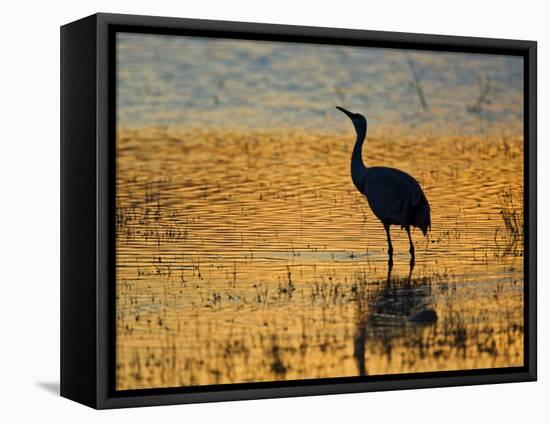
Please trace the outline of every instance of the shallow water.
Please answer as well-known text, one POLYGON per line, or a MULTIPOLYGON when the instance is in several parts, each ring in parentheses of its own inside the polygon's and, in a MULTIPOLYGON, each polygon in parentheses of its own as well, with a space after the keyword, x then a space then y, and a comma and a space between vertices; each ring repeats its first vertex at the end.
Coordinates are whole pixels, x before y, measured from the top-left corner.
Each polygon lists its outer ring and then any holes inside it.
POLYGON ((417 230, 413 232, 417 255, 416 266, 410 275, 407 234, 393 226, 395 266, 389 275, 383 226, 372 214, 365 199, 354 188, 349 175, 349 161, 354 140, 352 131, 330 134, 297 131, 236 131, 219 130, 179 132, 164 128, 145 128, 119 131, 117 142, 117 388, 122 389, 331 377, 514 366, 523 365, 523 239, 508 232, 501 212, 514 213, 522 226, 522 137, 436 137, 418 135, 412 144, 406 135, 392 139, 368 137, 364 147, 365 163, 396 166, 417 177, 429 199, 432 212, 432 230, 427 239, 417 230), (421 318, 433 310, 437 316, 436 323, 421 318))

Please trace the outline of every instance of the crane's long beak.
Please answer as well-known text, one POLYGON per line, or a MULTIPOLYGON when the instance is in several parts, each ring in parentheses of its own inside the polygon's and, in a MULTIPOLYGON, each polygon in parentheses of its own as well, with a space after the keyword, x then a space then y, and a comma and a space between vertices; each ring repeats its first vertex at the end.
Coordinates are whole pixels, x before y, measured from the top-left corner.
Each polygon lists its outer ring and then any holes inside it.
POLYGON ((339 106, 336 106, 336 108, 345 114, 351 119, 354 115, 353 113, 339 106))

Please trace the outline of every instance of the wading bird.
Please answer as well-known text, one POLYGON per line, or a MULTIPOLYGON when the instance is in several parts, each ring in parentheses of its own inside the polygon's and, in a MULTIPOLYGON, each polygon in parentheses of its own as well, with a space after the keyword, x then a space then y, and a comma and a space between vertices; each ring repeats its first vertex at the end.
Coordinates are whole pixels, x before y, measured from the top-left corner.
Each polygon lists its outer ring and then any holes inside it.
POLYGON ((390 225, 399 225, 406 230, 410 245, 410 267, 414 266, 415 262, 414 246, 410 232, 410 226, 420 228, 425 237, 431 224, 429 203, 419 183, 410 175, 398 169, 386 167, 366 167, 363 162, 362 155, 362 147, 367 133, 367 122, 364 115, 353 113, 339 106, 335 107, 348 116, 353 123, 357 136, 351 159, 351 175, 353 183, 359 192, 365 195, 372 211, 382 223, 386 231, 388 247, 389 266, 393 266, 393 250, 390 233, 390 225))

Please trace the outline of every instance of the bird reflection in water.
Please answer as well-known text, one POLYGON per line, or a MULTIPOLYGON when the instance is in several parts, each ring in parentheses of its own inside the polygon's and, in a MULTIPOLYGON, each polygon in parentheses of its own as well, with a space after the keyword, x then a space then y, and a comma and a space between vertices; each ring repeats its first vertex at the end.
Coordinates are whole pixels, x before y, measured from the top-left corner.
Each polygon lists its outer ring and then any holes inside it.
POLYGON ((427 325, 434 324, 437 320, 437 315, 433 307, 432 289, 429 279, 421 278, 414 280, 412 276, 414 266, 410 266, 408 276, 403 278, 392 277, 392 266, 388 266, 387 278, 377 282, 367 287, 367 282, 363 283, 356 293, 356 326, 354 338, 354 356, 360 376, 369 375, 367 370, 368 350, 375 349, 391 360, 395 341, 401 339, 410 334, 409 331, 421 330, 427 325), (377 288, 372 289, 373 285, 377 288))

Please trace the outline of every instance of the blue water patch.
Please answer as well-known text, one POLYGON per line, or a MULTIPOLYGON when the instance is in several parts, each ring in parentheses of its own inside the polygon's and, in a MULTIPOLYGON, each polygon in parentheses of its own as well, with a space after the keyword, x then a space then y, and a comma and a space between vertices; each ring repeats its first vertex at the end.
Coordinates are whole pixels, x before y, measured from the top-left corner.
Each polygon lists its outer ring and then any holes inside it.
POLYGON ((523 61, 522 57, 339 46, 175 36, 119 33, 117 37, 117 109, 118 125, 122 127, 137 127, 147 125, 173 125, 184 128, 222 127, 244 129, 298 128, 337 131, 348 129, 349 124, 333 107, 339 105, 367 115, 371 127, 424 127, 437 131, 473 133, 508 126, 521 129, 523 117, 523 61))

